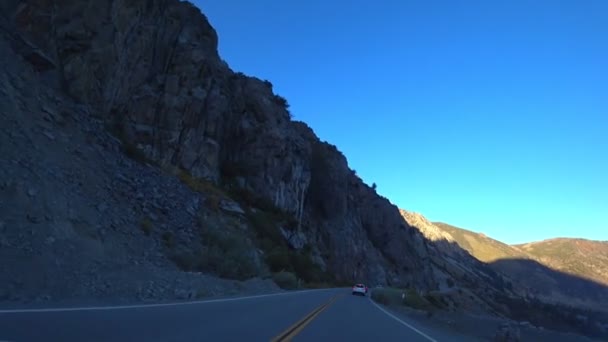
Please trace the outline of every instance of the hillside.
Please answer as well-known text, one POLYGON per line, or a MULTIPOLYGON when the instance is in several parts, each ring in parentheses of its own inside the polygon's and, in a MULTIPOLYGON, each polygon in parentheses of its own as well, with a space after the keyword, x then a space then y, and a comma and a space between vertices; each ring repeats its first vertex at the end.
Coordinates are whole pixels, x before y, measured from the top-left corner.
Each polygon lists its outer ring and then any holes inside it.
POLYGON ((558 238, 516 245, 508 245, 485 235, 439 222, 432 223, 443 232, 448 233, 460 246, 481 261, 490 263, 501 259, 527 259, 534 260, 552 269, 608 285, 608 242, 569 238, 558 238))
POLYGON ((461 247, 468 251, 478 259, 485 262, 490 262, 501 259, 510 258, 528 258, 529 256, 525 253, 511 246, 488 237, 483 234, 477 233, 464 229, 449 225, 449 224, 438 222, 432 223, 441 230, 451 235, 458 244, 461 247))
POLYGON ((514 247, 524 252, 543 264, 560 271, 597 281, 608 286, 608 241, 596 241, 584 239, 564 238, 556 238, 543 241, 514 245, 514 247))
POLYGON ((4 60, 0 74, 1 161, 0 166, 1 260, 1 297, 7 300, 57 300, 77 297, 96 298, 167 299, 178 296, 229 291, 241 281, 255 281, 273 288, 268 280, 286 271, 289 287, 297 286, 296 278, 307 284, 329 282, 342 284, 357 281, 432 290, 439 282, 427 261, 434 250, 417 231, 403 221, 396 206, 379 195, 350 169, 345 156, 333 145, 320 140, 305 123, 292 120, 287 100, 274 92, 272 83, 234 71, 217 54, 218 35, 203 13, 190 3, 176 0, 135 1, 14 1, 0 3, 0 52, 4 60))
POLYGON ((608 282, 607 243, 580 239, 553 239, 544 241, 511 246, 481 234, 440 222, 436 222, 431 224, 443 233, 448 234, 457 244, 479 260, 489 264, 495 270, 517 281, 522 285, 526 295, 532 294, 548 301, 588 307, 602 308, 601 303, 608 299, 608 282))

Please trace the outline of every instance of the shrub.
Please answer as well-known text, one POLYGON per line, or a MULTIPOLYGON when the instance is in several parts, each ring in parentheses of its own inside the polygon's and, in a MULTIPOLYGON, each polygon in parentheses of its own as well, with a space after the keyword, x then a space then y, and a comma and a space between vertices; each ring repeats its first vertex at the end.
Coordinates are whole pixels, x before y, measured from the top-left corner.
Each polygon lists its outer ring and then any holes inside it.
POLYGON ((191 271, 210 272, 224 278, 240 280, 248 279, 258 275, 258 269, 251 255, 251 248, 245 238, 228 232, 223 232, 218 230, 210 229, 201 232, 201 236, 206 246, 200 250, 194 253, 186 252, 179 253, 173 252, 170 256, 171 260, 181 269, 185 271, 191 271))
POLYGON ((375 301, 381 304, 385 305, 389 305, 391 302, 391 300, 388 293, 383 289, 376 289, 372 291, 372 293, 371 298, 375 301))
POLYGON ((250 248, 245 239, 237 235, 210 229, 202 232, 202 237, 207 247, 202 251, 200 266, 201 270, 213 272, 221 277, 232 279, 244 280, 253 277, 257 275, 257 269, 251 257, 250 248))
POLYGON ((200 299, 208 297, 211 295, 208 290, 204 289, 200 288, 202 289, 197 290, 195 297, 196 299, 200 299))
POLYGON ((198 192, 208 194, 216 197, 219 199, 227 198, 226 193, 213 183, 207 180, 194 177, 187 171, 182 169, 178 169, 177 174, 178 178, 192 190, 198 192))
POLYGON ((312 250, 311 246, 306 246, 300 250, 293 250, 287 243, 279 227, 281 225, 295 228, 297 222, 293 216, 288 214, 273 206, 271 212, 263 211, 252 212, 248 211, 247 216, 256 234, 258 245, 265 253, 265 261, 272 272, 279 272, 284 271, 293 272, 304 281, 313 283, 334 280, 333 277, 323 272, 319 266, 314 263, 311 256, 312 250))
POLYGON ((245 280, 253 277, 257 275, 257 270, 251 259, 245 251, 237 248, 227 251, 223 251, 214 246, 210 246, 203 255, 203 269, 213 272, 223 278, 242 280, 245 280))
POLYGON ((294 289, 298 287, 298 281, 295 275, 291 272, 278 272, 273 275, 273 281, 280 287, 284 289, 294 289))
POLYGON ((196 271, 200 270, 200 264, 201 256, 196 254, 186 253, 169 253, 169 259, 172 260, 175 265, 180 269, 184 271, 196 271))
POLYGON ((266 239, 271 242, 273 246, 279 246, 284 245, 285 241, 284 238, 279 229, 277 219, 273 215, 260 211, 256 213, 250 213, 249 220, 254 228, 259 239, 266 239))
POLYGON ((406 295, 404 299, 404 305, 406 305, 416 309, 427 309, 431 306, 430 305, 422 296, 420 296, 416 290, 410 288, 405 291, 406 295))
POLYGON ((403 304, 403 300, 401 296, 402 296, 403 290, 398 289, 394 288, 379 288, 371 290, 371 298, 376 301, 382 304, 387 305, 398 305, 403 304))
POLYGON ((280 105, 284 107, 286 109, 288 109, 290 106, 286 98, 283 97, 279 95, 275 95, 275 102, 280 105))
POLYGON ((428 294, 424 296, 425 300, 432 305, 438 308, 444 308, 448 306, 448 305, 445 301, 441 296, 442 295, 434 294, 428 294))
POLYGON ((290 259, 290 254, 288 249, 284 247, 274 247, 270 252, 266 254, 265 260, 267 264, 272 272, 277 272, 285 270, 292 270, 290 259))
POLYGON ((411 288, 403 290, 394 288, 384 288, 380 289, 373 289, 372 294, 372 299, 376 300, 376 301, 385 305, 402 305, 414 308, 414 309, 427 310, 433 307, 424 298, 420 296, 416 290, 411 288), (404 297, 401 296, 405 293, 404 297))
POLYGON ((150 235, 153 228, 153 223, 147 216, 140 221, 140 228, 144 233, 144 234, 148 236, 150 235))
POLYGON ((134 144, 123 141, 122 144, 122 150, 125 155, 131 159, 141 164, 148 164, 146 163, 154 164, 144 153, 143 151, 142 151, 134 144))
POLYGON ((317 282, 327 280, 325 276, 319 266, 313 262, 310 254, 303 251, 292 251, 290 259, 293 266, 293 269, 298 276, 307 282, 317 282))
POLYGON ((209 194, 206 200, 206 203, 208 207, 209 208, 216 212, 218 211, 220 206, 221 198, 216 195, 211 193, 212 194, 209 194))
POLYGON ((240 203, 246 205, 244 206, 259 208, 264 211, 271 212, 277 210, 273 203, 266 199, 253 193, 253 192, 247 189, 240 187, 236 186, 232 186, 230 190, 230 195, 240 203))
POLYGON ((172 232, 164 232, 162 235, 162 239, 165 244, 166 247, 171 248, 175 247, 175 241, 174 236, 172 232))

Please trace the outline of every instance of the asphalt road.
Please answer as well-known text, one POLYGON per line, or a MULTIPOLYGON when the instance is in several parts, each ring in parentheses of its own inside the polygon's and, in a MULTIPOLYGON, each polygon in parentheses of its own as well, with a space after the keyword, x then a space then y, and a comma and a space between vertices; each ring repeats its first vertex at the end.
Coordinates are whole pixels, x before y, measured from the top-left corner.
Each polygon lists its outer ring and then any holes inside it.
POLYGON ((222 299, 184 303, 120 307, 101 307, 64 309, 0 310, 0 341, 24 342, 29 341, 162 341, 293 341, 297 342, 310 341, 413 341, 430 342, 439 340, 432 333, 396 317, 385 311, 366 297, 352 296, 349 289, 329 289, 292 292, 282 294, 222 299))

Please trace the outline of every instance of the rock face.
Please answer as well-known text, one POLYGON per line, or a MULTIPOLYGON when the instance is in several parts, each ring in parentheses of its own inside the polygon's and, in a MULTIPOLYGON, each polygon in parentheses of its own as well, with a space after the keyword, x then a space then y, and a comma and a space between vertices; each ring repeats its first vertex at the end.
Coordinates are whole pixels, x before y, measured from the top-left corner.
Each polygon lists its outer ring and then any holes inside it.
MULTIPOLYGON (((45 140, 62 142, 70 155, 56 161, 64 170, 76 157, 89 161, 89 170, 102 166, 98 153, 121 165, 119 174, 107 175, 108 169, 98 169, 93 177, 107 177, 107 195, 88 188, 82 196, 91 199, 92 210, 109 220, 98 222, 97 234, 103 231, 106 241, 119 241, 112 229, 137 224, 143 214, 155 224, 161 220, 164 233, 157 236, 156 250, 175 238, 187 248, 196 249, 193 227, 202 219, 209 220, 217 214, 201 213, 202 203, 212 203, 212 197, 190 192, 173 177, 139 166, 133 166, 117 155, 120 150, 132 156, 158 166, 158 170, 177 170, 189 180, 208 182, 216 187, 254 194, 295 218, 297 226, 280 231, 293 249, 310 248, 317 264, 340 281, 358 281, 374 284, 407 284, 422 288, 436 287, 433 270, 428 264, 429 248, 423 236, 403 220, 398 209, 386 199, 379 196, 349 169, 346 158, 333 146, 320 140, 305 123, 291 121, 286 100, 274 93, 270 82, 233 72, 217 53, 218 36, 203 14, 193 4, 176 0, 59 1, 31 0, 27 1, 3 1, 0 7, 5 52, 25 71, 19 76, 5 73, 5 80, 22 77, 22 82, 35 84, 46 92, 55 94, 55 100, 42 98, 26 86, 4 90, 16 93, 13 98, 37 99, 34 106, 56 121, 67 120, 61 110, 77 114, 73 129, 87 129, 82 141, 66 135, 69 129, 57 124, 43 134, 45 140), (99 153, 89 149, 86 135, 100 137, 99 153), (113 192, 122 192, 127 196, 119 201, 103 199, 114 196, 113 192), (127 209, 132 203, 144 203, 136 210, 127 209), (141 172, 154 174, 148 184, 141 172), (121 179, 136 179, 135 183, 121 183, 121 179), (146 203, 151 196, 156 202, 146 203)), ((230 220, 219 217, 213 220, 246 229, 238 220, 247 210, 242 204, 223 201, 218 206, 230 220)), ((43 213, 33 213, 21 229, 25 230, 48 219, 43 213)), ((72 189, 64 189, 68 194, 81 193, 86 185, 86 177, 72 189)), ((73 223, 57 223, 58 231, 71 232, 76 228, 73 223)), ((34 159, 27 167, 52 169, 52 162, 47 166, 34 159)), ((36 197, 36 186, 24 190, 23 198, 36 197)), ((30 123, 7 117, 17 129, 30 123)), ((11 115, 33 111, 15 104, 19 110, 7 111, 11 115)), ((57 235, 48 234, 49 245, 57 242, 57 235)), ((252 247, 251 257, 257 260, 259 253, 252 247)), ((115 248, 127 255, 129 246, 115 248)), ((39 140, 33 148, 47 149, 39 140)), ((157 266, 166 261, 159 252, 157 266)), ((2 145, 11 140, 12 136, 3 136, 2 145)), ((8 189, 25 187, 9 183, 8 189)), ((139 223, 147 231, 148 221, 139 223)))
POLYGON ((443 231, 437 227, 420 214, 400 209, 400 213, 406 222, 413 227, 417 228, 426 238, 432 241, 439 241, 444 240, 448 242, 455 242, 454 238, 448 233, 443 231))
MULTIPOLYGON (((216 225, 227 219, 211 213, 199 214, 207 198, 183 185, 177 178, 165 175, 157 169, 134 161, 120 152, 121 143, 104 131, 104 125, 91 116, 89 107, 78 103, 44 81, 45 76, 52 76, 53 69, 42 74, 38 64, 20 54, 26 51, 13 44, 24 40, 4 28, 0 33, 0 55, 4 57, 0 76, 0 214, 0 301, 49 301, 110 299, 114 302, 195 298, 217 294, 226 294, 245 289, 256 293, 276 291, 277 287, 270 280, 250 279, 246 285, 208 275, 182 272, 167 257, 171 245, 182 245, 194 250, 198 247, 197 230, 198 222, 206 216, 205 225, 216 225)), ((225 210, 238 211, 238 207, 225 205, 225 210)))

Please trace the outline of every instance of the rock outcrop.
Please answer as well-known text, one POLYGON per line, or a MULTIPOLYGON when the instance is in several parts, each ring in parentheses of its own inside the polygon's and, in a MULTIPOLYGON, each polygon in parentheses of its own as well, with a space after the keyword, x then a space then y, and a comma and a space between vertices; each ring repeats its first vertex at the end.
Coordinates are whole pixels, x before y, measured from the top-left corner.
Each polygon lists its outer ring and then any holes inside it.
POLYGON ((412 212, 402 209, 400 209, 400 212, 405 221, 411 226, 416 228, 428 239, 432 241, 440 241, 444 240, 448 242, 455 242, 454 238, 448 233, 443 231, 437 227, 429 221, 422 215, 418 213, 412 212))
MULTIPOLYGON (((0 33, 0 55, 4 58, 0 72, 0 211, 0 301, 51 301, 75 300, 125 302, 148 300, 195 298, 208 295, 227 294, 246 289, 255 293, 276 291, 277 287, 269 280, 251 279, 245 285, 208 275, 183 272, 175 267, 166 252, 172 244, 197 248, 197 224, 205 197, 189 189, 176 178, 165 175, 158 169, 136 162, 121 153, 121 143, 105 132, 103 123, 90 115, 89 107, 77 103, 45 82, 38 65, 20 54, 25 50, 15 49, 15 34, 3 29, 0 33)), ((223 219, 216 215, 205 221, 210 224, 223 219)), ((225 209, 238 210, 231 206, 225 209)))
MULTIPOLYGON (((262 201, 293 218, 296 224, 281 227, 281 233, 292 249, 308 249, 316 264, 339 281, 360 281, 372 284, 406 284, 422 288, 436 288, 427 240, 403 220, 397 207, 363 182, 349 167, 346 158, 333 145, 321 141, 305 123, 292 121, 286 100, 273 92, 272 83, 232 71, 217 53, 218 36, 204 15, 191 3, 174 0, 126 1, 62 1, 31 0, 27 1, 5 1, 1 4, 3 37, 12 58, 19 56, 29 71, 20 75, 5 74, 6 78, 19 77, 59 96, 61 100, 37 99, 37 105, 62 120, 62 111, 78 113, 82 128, 85 122, 96 123, 86 134, 103 136, 101 150, 110 155, 122 152, 166 172, 166 177, 154 170, 155 178, 170 177, 168 184, 154 188, 151 194, 135 194, 134 202, 153 195, 160 202, 175 198, 169 204, 145 204, 145 217, 164 222, 155 249, 170 241, 186 251, 201 248, 193 237, 200 222, 216 216, 202 207, 219 207, 224 214, 237 220, 213 219, 243 232, 260 274, 264 268, 259 258, 264 254, 253 247, 246 215, 262 201), (220 192, 255 194, 255 200, 247 203, 228 195, 215 206, 208 186, 220 192), (172 183, 171 174, 178 174, 188 185, 207 184, 200 194, 193 194, 172 183), (105 138, 107 132, 117 139, 105 138)), ((112 241, 115 233, 107 227, 143 224, 133 210, 115 214, 123 218, 114 223, 102 221, 98 224, 106 241, 112 241)), ((140 177, 123 168, 121 173, 108 176, 108 191, 140 191, 137 185, 120 185, 120 178, 140 177)), ((123 202, 105 202, 93 196, 92 205, 110 221, 112 211, 123 202)), ((94 152, 76 146, 71 153, 81 155, 93 165, 100 160, 94 152)), ((14 98, 38 96, 23 86, 14 98)), ((65 138, 58 124, 55 138, 81 143, 75 138, 65 138)), ((53 162, 69 165, 74 155, 53 162)), ((41 163, 30 161, 32 168, 44 167, 41 163)), ((28 124, 14 119, 15 126, 28 124)), ((76 227, 62 226, 69 232, 76 227)))

